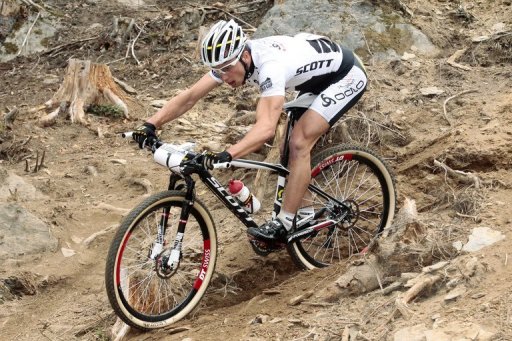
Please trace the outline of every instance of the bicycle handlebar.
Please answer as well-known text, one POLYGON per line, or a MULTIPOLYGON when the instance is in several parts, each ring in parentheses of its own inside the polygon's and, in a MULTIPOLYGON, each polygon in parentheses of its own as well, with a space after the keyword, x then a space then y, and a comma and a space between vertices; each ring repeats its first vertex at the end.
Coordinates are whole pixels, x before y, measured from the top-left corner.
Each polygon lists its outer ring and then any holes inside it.
MULTIPOLYGON (((202 161, 197 159, 205 153, 198 153, 191 150, 195 144, 189 142, 179 145, 166 143, 158 139, 151 139, 145 146, 151 150, 154 155, 154 160, 159 164, 172 169, 179 166, 183 158, 187 154, 192 154, 193 157, 191 161, 202 165, 202 161)), ((213 164, 213 169, 225 169, 230 167, 230 162, 225 162, 223 163, 217 163, 213 164)), ((122 138, 132 138, 133 134, 133 131, 120 133, 122 138)))

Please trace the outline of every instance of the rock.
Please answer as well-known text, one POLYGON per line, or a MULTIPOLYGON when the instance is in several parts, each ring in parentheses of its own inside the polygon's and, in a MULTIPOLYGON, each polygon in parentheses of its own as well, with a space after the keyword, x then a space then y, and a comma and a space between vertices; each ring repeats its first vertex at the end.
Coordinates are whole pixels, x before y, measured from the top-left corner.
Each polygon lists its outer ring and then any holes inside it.
POLYGON ((150 102, 150 105, 156 108, 162 108, 165 104, 168 101, 166 100, 154 100, 150 102))
POLYGON ((444 297, 444 301, 452 301, 456 299, 466 293, 467 290, 465 286, 462 285, 457 287, 452 290, 444 297))
POLYGON ((403 328, 397 331, 394 335, 393 341, 449 341, 462 340, 489 341, 495 337, 495 333, 484 330, 481 326, 475 324, 455 321, 442 328, 427 329, 424 324, 420 324, 415 326, 403 328))
POLYGON ((61 253, 62 251, 63 256, 67 258, 72 256, 76 254, 76 251, 72 249, 65 248, 61 248, 61 253))
POLYGON ((458 251, 461 251, 463 247, 463 243, 460 241, 454 241, 456 242, 452 242, 454 243, 452 244, 454 248, 458 251))
POLYGON ((490 39, 490 37, 486 35, 482 35, 484 36, 478 36, 471 38, 472 42, 476 43, 488 40, 490 39))
POLYGON ((443 94, 445 91, 439 88, 435 87, 425 87, 427 88, 423 88, 419 89, 420 93, 424 96, 431 97, 431 96, 435 96, 443 94))
POLYGON ((425 339, 422 340, 431 341, 443 341, 464 340, 487 341, 493 340, 495 333, 484 330, 481 326, 472 323, 468 323, 455 321, 450 323, 446 327, 430 330, 425 331, 425 339))
POLYGON ((46 251, 54 251, 57 247, 58 242, 49 232, 50 228, 45 223, 22 207, 17 204, 11 203, 0 204, 0 260, 11 259, 15 259, 22 255, 39 254, 46 251))
POLYGON ((415 27, 407 23, 399 14, 385 13, 378 7, 369 2, 357 2, 348 4, 345 0, 285 0, 277 3, 266 13, 253 37, 258 38, 270 35, 294 35, 300 32, 312 32, 332 38, 343 37, 341 43, 354 50, 365 59, 380 60, 387 60, 400 59, 400 55, 413 46, 417 49, 418 54, 433 56, 439 53, 437 49, 424 34, 415 27), (372 53, 368 54, 368 43, 372 48, 372 53), (372 34, 364 34, 370 30, 372 34), (305 17, 303 13, 309 13, 305 17))
POLYGON ((35 295, 37 292, 37 288, 35 282, 35 276, 27 271, 23 273, 15 276, 11 276, 8 278, 3 280, 4 285, 8 288, 11 293, 16 296, 31 295, 35 295))
POLYGON ((491 31, 495 34, 503 33, 507 31, 507 26, 505 23, 501 22, 495 24, 491 27, 491 31))
POLYGON ((404 52, 404 53, 401 58, 401 59, 405 61, 410 60, 417 57, 416 56, 415 54, 411 54, 411 53, 404 52))
POLYGON ((126 165, 127 163, 127 161, 123 159, 111 159, 110 161, 115 164, 117 164, 126 165))
POLYGON ((263 324, 269 321, 269 316, 268 315, 258 314, 253 320, 248 323, 251 324, 263 324))
POLYGON ((418 325, 404 328, 397 331, 394 335, 393 341, 424 341, 425 339, 425 333, 427 329, 424 324, 420 324, 418 325))
POLYGON ((489 246, 505 238, 505 235, 498 231, 492 229, 488 227, 479 227, 473 229, 472 233, 469 237, 468 242, 463 246, 462 250, 469 252, 474 252, 479 250, 487 246, 489 246))
POLYGON ((27 182, 21 177, 2 168, 0 168, 0 201, 6 201, 10 198, 14 196, 17 198, 17 201, 25 201, 46 199, 47 197, 41 193, 31 184, 27 182))

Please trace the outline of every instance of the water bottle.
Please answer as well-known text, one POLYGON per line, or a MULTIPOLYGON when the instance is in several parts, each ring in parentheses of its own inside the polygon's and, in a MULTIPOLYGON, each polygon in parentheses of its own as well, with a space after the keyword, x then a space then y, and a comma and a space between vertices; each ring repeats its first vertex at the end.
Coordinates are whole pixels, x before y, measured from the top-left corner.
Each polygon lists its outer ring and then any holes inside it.
POLYGON ((255 213, 259 210, 261 206, 260 202, 250 191, 244 184, 241 180, 234 180, 232 179, 229 181, 229 185, 228 189, 231 195, 239 201, 246 212, 251 213, 249 214, 255 213))

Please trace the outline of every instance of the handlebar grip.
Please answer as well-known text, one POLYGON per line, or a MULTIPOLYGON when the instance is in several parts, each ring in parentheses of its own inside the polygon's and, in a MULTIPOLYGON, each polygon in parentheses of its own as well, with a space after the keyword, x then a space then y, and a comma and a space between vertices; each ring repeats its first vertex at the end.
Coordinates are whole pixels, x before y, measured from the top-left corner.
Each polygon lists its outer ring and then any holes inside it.
POLYGON ((231 162, 224 162, 222 163, 214 163, 213 166, 214 169, 225 169, 230 168, 231 162))
POLYGON ((133 134, 133 133, 134 132, 131 131, 127 132, 121 133, 121 137, 124 138, 131 138, 133 134))

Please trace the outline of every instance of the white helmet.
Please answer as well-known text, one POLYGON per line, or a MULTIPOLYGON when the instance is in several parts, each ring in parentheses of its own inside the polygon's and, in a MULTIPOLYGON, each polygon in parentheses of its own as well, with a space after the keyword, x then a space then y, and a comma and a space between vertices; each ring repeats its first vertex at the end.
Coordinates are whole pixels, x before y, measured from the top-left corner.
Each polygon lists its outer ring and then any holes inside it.
POLYGON ((247 39, 241 27, 233 19, 228 22, 221 20, 214 25, 206 35, 201 44, 201 58, 204 64, 209 67, 215 67, 235 58, 238 57, 245 47, 245 44, 247 39))

